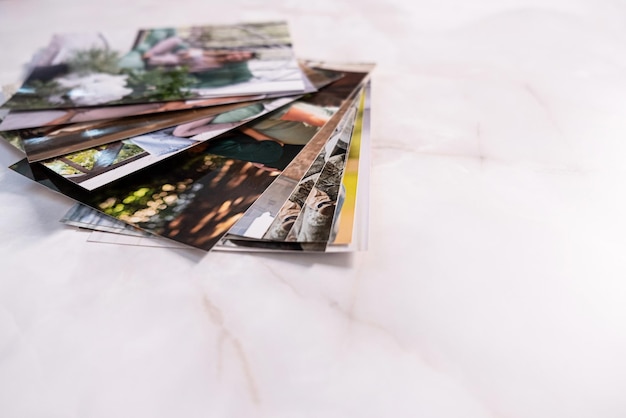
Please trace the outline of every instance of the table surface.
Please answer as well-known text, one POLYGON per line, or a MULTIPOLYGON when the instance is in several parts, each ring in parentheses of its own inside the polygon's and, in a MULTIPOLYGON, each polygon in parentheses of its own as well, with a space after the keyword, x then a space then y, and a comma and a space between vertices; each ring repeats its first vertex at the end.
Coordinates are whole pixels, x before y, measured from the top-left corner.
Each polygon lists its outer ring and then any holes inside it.
POLYGON ((4 418, 47 417, 157 418, 246 417, 610 418, 626 416, 626 190, 624 183, 626 152, 626 3, 613 0, 492 0, 290 1, 231 0, 226 2, 122 0, 0 0, 0 85, 17 81, 31 54, 57 32, 287 19, 300 58, 378 63, 372 78, 372 145, 370 243, 368 252, 330 255, 277 255, 239 254, 125 246, 87 242, 88 235, 58 223, 72 202, 6 169, 21 156, 3 142, 0 148, 0 414, 4 418))

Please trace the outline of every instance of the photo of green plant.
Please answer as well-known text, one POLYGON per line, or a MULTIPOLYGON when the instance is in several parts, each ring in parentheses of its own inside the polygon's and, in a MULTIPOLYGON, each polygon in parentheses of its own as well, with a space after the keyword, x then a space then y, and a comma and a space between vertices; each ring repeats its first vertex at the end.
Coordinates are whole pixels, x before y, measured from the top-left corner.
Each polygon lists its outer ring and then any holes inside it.
POLYGON ((113 49, 105 34, 57 34, 39 56, 24 83, 4 107, 17 110, 66 108, 173 101, 216 97, 283 92, 302 92, 305 87, 303 73, 293 55, 287 25, 283 22, 173 28, 142 29, 138 32, 130 50, 123 51, 113 49))

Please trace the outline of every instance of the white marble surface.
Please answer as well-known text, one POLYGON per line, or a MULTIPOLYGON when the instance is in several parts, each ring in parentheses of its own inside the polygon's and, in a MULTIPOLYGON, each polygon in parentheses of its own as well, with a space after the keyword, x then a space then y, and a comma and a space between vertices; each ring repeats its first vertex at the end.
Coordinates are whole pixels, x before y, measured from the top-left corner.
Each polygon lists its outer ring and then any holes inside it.
POLYGON ((378 62, 373 79, 373 150, 370 251, 351 255, 251 255, 119 246, 86 242, 87 236, 57 223, 71 203, 3 168, 20 158, 18 153, 0 143, 0 416, 4 418, 56 417, 149 418, 237 417, 618 418, 626 417, 626 117, 626 2, 615 0, 499 0, 284 1, 0 0, 0 84, 12 83, 31 54, 55 32, 246 20, 289 19, 297 53, 306 58, 378 62))

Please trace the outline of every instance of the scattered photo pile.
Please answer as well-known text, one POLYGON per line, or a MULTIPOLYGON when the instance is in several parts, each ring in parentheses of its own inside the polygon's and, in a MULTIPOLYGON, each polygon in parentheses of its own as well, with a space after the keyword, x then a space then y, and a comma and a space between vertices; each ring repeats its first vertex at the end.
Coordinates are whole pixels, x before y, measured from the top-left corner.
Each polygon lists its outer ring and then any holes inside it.
POLYGON ((172 28, 151 28, 111 34, 57 34, 34 56, 23 81, 13 90, 0 109, 0 137, 24 152, 25 157, 10 169, 78 202, 60 221, 69 226, 92 230, 89 241, 131 245, 237 251, 292 251, 337 252, 367 249, 370 99, 370 75, 374 65, 307 61, 296 58, 286 21, 172 28))

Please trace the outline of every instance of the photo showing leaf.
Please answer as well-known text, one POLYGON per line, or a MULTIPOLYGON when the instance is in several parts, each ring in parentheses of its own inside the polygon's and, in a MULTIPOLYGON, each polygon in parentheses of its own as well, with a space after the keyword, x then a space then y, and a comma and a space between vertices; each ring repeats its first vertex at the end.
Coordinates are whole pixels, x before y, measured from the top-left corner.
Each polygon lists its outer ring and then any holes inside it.
POLYGON ((294 57, 287 25, 284 21, 263 23, 144 29, 138 31, 130 50, 118 49, 110 43, 113 38, 100 33, 54 35, 18 91, 4 104, 5 108, 17 110, 42 109, 58 109, 78 107, 171 101, 189 99, 272 93, 304 92, 305 88, 303 73, 294 57))

